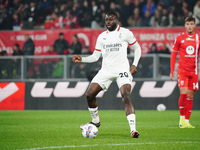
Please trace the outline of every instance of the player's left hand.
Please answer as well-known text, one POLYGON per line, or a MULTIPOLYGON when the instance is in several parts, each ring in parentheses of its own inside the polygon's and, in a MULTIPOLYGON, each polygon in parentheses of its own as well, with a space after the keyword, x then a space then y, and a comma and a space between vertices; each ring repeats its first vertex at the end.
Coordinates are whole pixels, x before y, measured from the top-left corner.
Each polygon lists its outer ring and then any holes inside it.
POLYGON ((135 65, 132 65, 130 69, 131 74, 133 74, 137 73, 137 69, 135 65))

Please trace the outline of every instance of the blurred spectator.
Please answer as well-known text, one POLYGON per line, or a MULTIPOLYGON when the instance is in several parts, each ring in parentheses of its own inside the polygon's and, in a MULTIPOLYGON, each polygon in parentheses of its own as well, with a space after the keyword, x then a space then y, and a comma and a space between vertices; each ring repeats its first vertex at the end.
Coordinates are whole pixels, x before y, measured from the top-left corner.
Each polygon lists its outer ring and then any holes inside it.
POLYGON ((147 1, 144 5, 142 10, 143 14, 144 17, 147 10, 150 11, 151 16, 152 14, 153 16, 156 8, 156 5, 153 0, 147 0, 147 1))
MULTIPOLYGON (((5 59, 0 59, 0 79, 8 78, 7 77, 8 75, 7 70, 7 66, 6 68, 7 64, 7 60, 5 59)), ((0 51, 0 57, 5 56, 7 56, 7 52, 5 50, 1 50, 3 51, 0 51)))
POLYGON ((34 55, 35 47, 35 45, 33 41, 29 36, 30 35, 25 35, 25 42, 23 46, 22 51, 24 55, 34 55))
POLYGON ((175 17, 174 15, 173 18, 173 26, 180 26, 184 24, 185 23, 184 19, 185 21, 184 15, 180 15, 179 13, 179 15, 175 17))
POLYGON ((173 7, 174 7, 173 10, 174 8, 173 14, 173 18, 175 18, 179 17, 184 16, 183 9, 182 1, 184 0, 176 0, 175 2, 174 0, 173 7))
MULTIPOLYGON (((16 71, 16 73, 19 77, 21 73, 21 59, 15 59, 14 57, 13 61, 15 65, 16 71)), ((12 56, 22 56, 23 54, 23 53, 20 49, 20 48, 19 44, 14 44, 14 50, 12 54, 12 56)))
POLYGON ((84 27, 88 27, 91 28, 92 17, 91 13, 92 15, 92 10, 90 6, 89 5, 88 1, 86 0, 84 0, 83 3, 83 5, 81 11, 82 11, 81 14, 80 21, 80 25, 84 27))
POLYGON ((82 50, 82 54, 88 55, 93 53, 91 52, 88 46, 85 46, 82 50))
MULTIPOLYGON (((44 58, 41 65, 39 66, 40 78, 48 78, 52 77, 52 76, 54 69, 55 66, 57 62, 59 62, 60 59, 58 58, 44 58)), ((49 48, 49 50, 45 53, 43 54, 46 56, 50 56, 57 55, 59 54, 55 52, 54 49, 53 45, 52 44, 49 48)))
POLYGON ((70 7, 69 5, 69 1, 68 3, 64 2, 61 2, 58 7, 59 8, 54 8, 54 13, 60 14, 60 16, 65 17, 66 13, 66 11, 72 8, 72 4, 70 7))
POLYGON ((110 5, 111 1, 109 0, 102 0, 102 5, 106 6, 105 7, 105 10, 103 11, 108 12, 110 9, 110 5))
POLYGON ((150 52, 149 50, 148 54, 155 54, 159 53, 157 48, 157 44, 155 43, 153 43, 150 48, 150 52))
POLYGON ((79 20, 81 17, 81 11, 82 11, 79 3, 81 3, 77 1, 79 0, 73 0, 72 14, 78 18, 79 20))
POLYGON ((171 54, 171 53, 169 49, 165 43, 162 45, 162 48, 160 52, 162 54, 171 54))
POLYGON ((73 28, 80 28, 78 17, 74 16, 73 15, 71 10, 69 10, 66 12, 66 16, 64 20, 63 21, 64 25, 66 29, 73 28))
POLYGON ((86 76, 88 80, 88 81, 92 81, 92 80, 94 77, 98 72, 101 68, 102 64, 102 60, 100 58, 98 61, 94 63, 89 65, 90 64, 87 65, 86 76))
POLYGON ((91 28, 91 20, 92 22, 91 14, 88 12, 84 12, 83 15, 80 20, 80 25, 84 27, 91 28))
POLYGON ((13 30, 16 31, 20 31, 22 29, 23 25, 21 20, 20 19, 18 14, 16 13, 14 13, 13 16, 13 30))
POLYGON ((80 10, 82 10, 82 14, 86 13, 87 12, 91 14, 92 12, 92 8, 89 4, 88 0, 84 0, 83 3, 82 9, 80 10))
POLYGON ((78 36, 77 35, 73 35, 72 39, 73 41, 71 45, 70 46, 69 53, 72 54, 81 54, 82 52, 81 53, 82 46, 78 39, 78 36))
POLYGON ((80 64, 75 64, 73 67, 73 69, 72 73, 73 73, 72 77, 75 78, 86 78, 86 71, 90 68, 86 67, 89 66, 85 63, 78 63, 80 64))
POLYGON ((55 50, 59 55, 68 54, 68 50, 69 46, 68 40, 67 42, 64 38, 64 33, 60 32, 62 33, 59 33, 59 39, 58 39, 55 41, 53 46, 55 50))
POLYGON ((192 16, 192 12, 191 12, 187 9, 189 8, 183 7, 184 18, 191 17, 192 16))
POLYGON ((144 2, 140 0, 134 0, 134 8, 138 8, 139 9, 139 13, 141 17, 142 16, 142 12, 143 4, 144 2))
POLYGON ((52 25, 52 29, 62 29, 63 27, 63 21, 64 21, 62 16, 61 16, 57 13, 52 13, 52 18, 53 20, 52 25))
POLYGON ((149 10, 146 10, 145 15, 142 19, 141 21, 141 25, 142 27, 146 27, 151 26, 151 14, 149 10))
MULTIPOLYGON (((98 7, 97 2, 94 0, 91 1, 92 13, 92 20, 95 20, 96 22, 96 17, 98 17, 98 12, 97 14, 98 7)), ((97 22, 98 22, 98 21, 97 20, 97 22)))
POLYGON ((193 14, 196 20, 196 24, 199 25, 200 25, 200 0, 199 0, 195 3, 197 4, 195 5, 193 10, 193 14))
POLYGON ((38 8, 40 20, 40 23, 43 24, 45 20, 47 15, 51 14, 53 7, 53 5, 52 0, 40 0, 38 4, 38 8))
POLYGON ((162 20, 161 19, 162 17, 158 9, 156 9, 154 14, 151 18, 151 26, 154 27, 160 27, 161 26, 161 22, 162 20))
POLYGON ((163 8, 162 11, 161 24, 161 26, 165 27, 170 25, 170 17, 167 9, 165 8, 163 8))
POLYGON ((16 12, 19 16, 19 19, 22 20, 23 20, 23 15, 26 8, 24 2, 22 1, 19 2, 19 6, 16 11, 16 12))
POLYGON ((133 3, 131 3, 131 0, 124 0, 124 3, 121 8, 122 20, 122 22, 123 26, 127 27, 128 25, 128 18, 133 15, 133 11, 134 7, 133 3))
POLYGON ((129 17, 128 21, 128 25, 131 27, 140 27, 141 22, 142 18, 140 16, 140 11, 138 7, 136 7, 135 9, 134 7, 133 14, 133 18, 132 16, 130 17, 129 17))
POLYGON ((4 13, 2 22, 1 27, 2 30, 12 30, 13 28, 13 20, 11 16, 10 16, 8 12, 7 12, 5 13, 4 13))
MULTIPOLYGON (((54 50, 54 46, 52 45, 50 45, 48 51, 43 54, 46 55, 58 55, 58 53, 54 50)), ((57 59, 55 59, 55 61, 60 61, 57 59)))
MULTIPOLYGON (((160 74, 163 75, 169 75, 170 73, 170 58, 162 57, 160 57, 159 70, 160 74)), ((169 49, 165 43, 162 45, 162 48, 160 52, 162 54, 171 54, 169 50, 169 49)))
POLYGON ((169 8, 171 6, 172 0, 158 0, 158 4, 162 5, 164 8, 169 8))
MULTIPOLYGON (((2 59, 4 58, 0 59, 0 78, 2 79, 6 78, 8 79, 12 79, 13 77, 13 72, 15 68, 15 62, 14 64, 12 59, 2 59)), ((4 50, 3 49, 0 53, 0 56, 7 56, 7 52, 4 50)), ((16 75, 16 70, 15 73, 16 75)))
POLYGON ((190 7, 190 9, 189 10, 193 12, 193 9, 198 0, 185 0, 185 2, 187 2, 190 7))
POLYGON ((51 15, 47 16, 45 21, 44 24, 44 29, 53 29, 53 20, 51 16, 49 16, 51 15))
POLYGON ((31 1, 30 4, 30 6, 29 7, 25 9, 24 14, 25 16, 24 17, 23 24, 25 29, 33 29, 33 28, 38 22, 38 8, 37 10, 35 1, 31 1))
POLYGON ((14 44, 14 49, 12 55, 13 56, 19 56, 23 55, 23 53, 20 49, 20 48, 19 44, 14 44))

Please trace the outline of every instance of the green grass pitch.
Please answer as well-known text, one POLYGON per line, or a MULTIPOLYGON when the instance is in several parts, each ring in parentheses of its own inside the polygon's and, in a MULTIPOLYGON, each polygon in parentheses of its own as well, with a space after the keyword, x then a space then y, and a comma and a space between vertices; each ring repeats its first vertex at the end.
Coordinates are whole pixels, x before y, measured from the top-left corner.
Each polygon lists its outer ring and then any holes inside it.
POLYGON ((77 111, 0 111, 0 150, 20 150, 24 149, 29 150, 69 149, 76 150, 88 149, 97 150, 133 150, 131 149, 140 150, 152 150, 150 149, 159 150, 200 150, 200 111, 193 111, 191 116, 190 123, 196 127, 195 129, 181 129, 178 127, 179 117, 179 110, 173 111, 168 110, 163 112, 145 110, 140 110, 136 111, 137 130, 138 130, 141 136, 137 139, 131 138, 128 123, 124 111, 108 110, 99 110, 99 115, 101 120, 101 124, 97 138, 91 139, 84 138, 81 133, 80 125, 92 120, 87 110, 83 111, 79 110, 77 111))

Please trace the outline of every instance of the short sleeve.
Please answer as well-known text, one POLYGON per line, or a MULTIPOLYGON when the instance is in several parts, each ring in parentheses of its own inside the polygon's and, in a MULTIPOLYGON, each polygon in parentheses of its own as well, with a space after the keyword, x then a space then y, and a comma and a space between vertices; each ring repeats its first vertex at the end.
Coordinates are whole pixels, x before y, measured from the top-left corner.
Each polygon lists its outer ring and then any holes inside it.
POLYGON ((99 51, 103 50, 102 49, 103 44, 101 38, 101 34, 100 34, 97 39, 95 47, 95 50, 99 51))
POLYGON ((172 48, 174 52, 175 50, 175 52, 179 51, 180 41, 180 40, 179 36, 177 36, 174 42, 174 44, 172 48))
POLYGON ((126 40, 130 45, 134 45, 132 44, 136 43, 136 39, 132 32, 129 30, 127 30, 126 35, 126 40))

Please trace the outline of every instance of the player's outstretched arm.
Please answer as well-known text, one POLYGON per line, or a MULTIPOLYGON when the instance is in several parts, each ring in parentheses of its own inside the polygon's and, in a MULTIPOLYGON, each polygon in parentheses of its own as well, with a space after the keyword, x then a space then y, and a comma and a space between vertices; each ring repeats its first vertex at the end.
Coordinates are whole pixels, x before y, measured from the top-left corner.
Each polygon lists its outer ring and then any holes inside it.
POLYGON ((72 62, 78 63, 76 62, 81 62, 82 58, 78 55, 74 55, 72 59, 74 61, 72 62))

